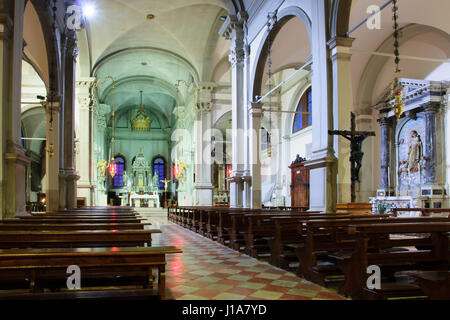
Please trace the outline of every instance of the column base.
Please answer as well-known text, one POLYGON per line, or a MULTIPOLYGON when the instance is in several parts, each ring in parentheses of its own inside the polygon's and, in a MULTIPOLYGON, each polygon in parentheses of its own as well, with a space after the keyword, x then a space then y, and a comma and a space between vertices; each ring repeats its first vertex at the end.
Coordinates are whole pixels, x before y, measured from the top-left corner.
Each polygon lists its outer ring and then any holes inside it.
POLYGON ((332 212, 336 212, 337 194, 337 183, 336 178, 337 172, 337 159, 334 157, 329 156, 319 159, 315 159, 305 162, 305 167, 310 168, 310 211, 332 212))
POLYGON ((201 183, 194 185, 196 198, 195 203, 196 206, 202 206, 209 207, 213 206, 213 191, 215 187, 211 184, 199 184, 201 183))
POLYGON ((26 169, 31 160, 31 159, 24 154, 17 146, 14 151, 9 153, 5 153, 4 158, 6 163, 4 176, 5 182, 3 186, 4 202, 4 211, 0 215, 3 215, 3 218, 13 218, 20 215, 26 215, 25 205, 26 189, 26 169))
POLYGON ((243 174, 238 172, 233 172, 231 177, 227 180, 230 181, 230 207, 233 208, 243 208, 244 206, 244 184, 245 180, 243 174))
POLYGON ((77 208, 77 182, 80 178, 80 176, 75 172, 73 172, 66 175, 66 206, 68 210, 71 210, 77 208))

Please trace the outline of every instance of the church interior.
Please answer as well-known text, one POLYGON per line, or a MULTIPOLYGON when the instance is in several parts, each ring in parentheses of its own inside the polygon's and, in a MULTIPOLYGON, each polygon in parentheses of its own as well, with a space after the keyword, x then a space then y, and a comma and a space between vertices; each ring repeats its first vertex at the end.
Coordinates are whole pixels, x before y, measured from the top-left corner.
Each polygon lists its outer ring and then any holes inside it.
POLYGON ((450 137, 449 89, 450 85, 450 1, 444 0, 39 0, 0 0, 0 95, 1 99, 0 222, 0 300, 399 300, 450 300, 450 149, 446 147, 450 137))

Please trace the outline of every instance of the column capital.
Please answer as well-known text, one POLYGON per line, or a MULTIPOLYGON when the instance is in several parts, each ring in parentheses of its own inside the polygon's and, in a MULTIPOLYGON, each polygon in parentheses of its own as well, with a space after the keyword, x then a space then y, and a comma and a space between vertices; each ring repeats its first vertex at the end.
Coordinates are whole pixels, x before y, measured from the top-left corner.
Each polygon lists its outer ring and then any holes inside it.
POLYGON ((10 16, 4 13, 0 13, 0 39, 10 39, 13 29, 13 22, 10 16))
POLYGON ((330 50, 332 50, 338 47, 342 47, 351 48, 355 38, 347 37, 337 37, 330 39, 327 43, 327 44, 330 50))
POLYGON ((441 104, 437 103, 430 102, 423 105, 424 111, 427 113, 437 113, 439 111, 439 107, 440 105, 441 104))
POLYGON ((377 120, 378 123, 379 121, 380 126, 391 127, 394 123, 394 119, 391 117, 383 117, 377 120))
POLYGON ((249 114, 253 117, 262 117, 263 115, 263 107, 262 109, 263 104, 261 102, 257 103, 253 103, 252 101, 251 105, 251 109, 250 107, 249 114))

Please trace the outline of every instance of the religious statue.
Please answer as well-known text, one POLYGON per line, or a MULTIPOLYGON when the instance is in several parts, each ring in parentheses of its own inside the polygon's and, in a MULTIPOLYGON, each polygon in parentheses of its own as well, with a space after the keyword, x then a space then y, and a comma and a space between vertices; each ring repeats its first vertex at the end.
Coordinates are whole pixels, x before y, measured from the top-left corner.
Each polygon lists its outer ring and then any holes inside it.
POLYGON ((350 152, 351 172, 351 200, 353 204, 356 199, 356 182, 360 183, 359 174, 362 165, 362 161, 364 154, 362 151, 362 144, 365 139, 371 136, 375 136, 375 132, 363 131, 356 131, 356 117, 354 113, 351 113, 351 126, 350 131, 335 131, 329 130, 329 135, 338 135, 350 141, 351 153, 350 152))
POLYGON ((410 139, 408 143, 409 150, 408 155, 408 168, 410 172, 418 172, 419 170, 419 164, 420 162, 423 158, 423 147, 420 135, 418 133, 416 130, 412 130, 414 131, 411 131, 411 135, 410 139))
POLYGON ((153 176, 153 187, 155 190, 159 189, 159 171, 155 171, 154 175, 153 176))
POLYGON ((99 169, 100 167, 100 172, 99 176, 104 179, 106 178, 107 162, 104 160, 102 160, 98 162, 96 168, 99 169))

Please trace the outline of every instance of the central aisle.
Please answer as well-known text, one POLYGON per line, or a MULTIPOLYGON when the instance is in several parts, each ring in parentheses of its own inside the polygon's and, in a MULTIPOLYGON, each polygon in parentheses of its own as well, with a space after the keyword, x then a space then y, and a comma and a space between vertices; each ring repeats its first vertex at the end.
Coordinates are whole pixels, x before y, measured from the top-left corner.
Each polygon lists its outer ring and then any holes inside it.
POLYGON ((167 211, 138 209, 140 214, 146 218, 153 224, 150 228, 159 228, 164 232, 160 234, 154 234, 152 242, 154 246, 175 246, 183 250, 183 254, 169 255, 166 271, 167 286, 176 300, 304 300, 318 299, 333 300, 344 300, 345 298, 329 289, 321 287, 298 277, 294 274, 272 266, 266 262, 260 261, 240 253, 167 221, 167 211))

